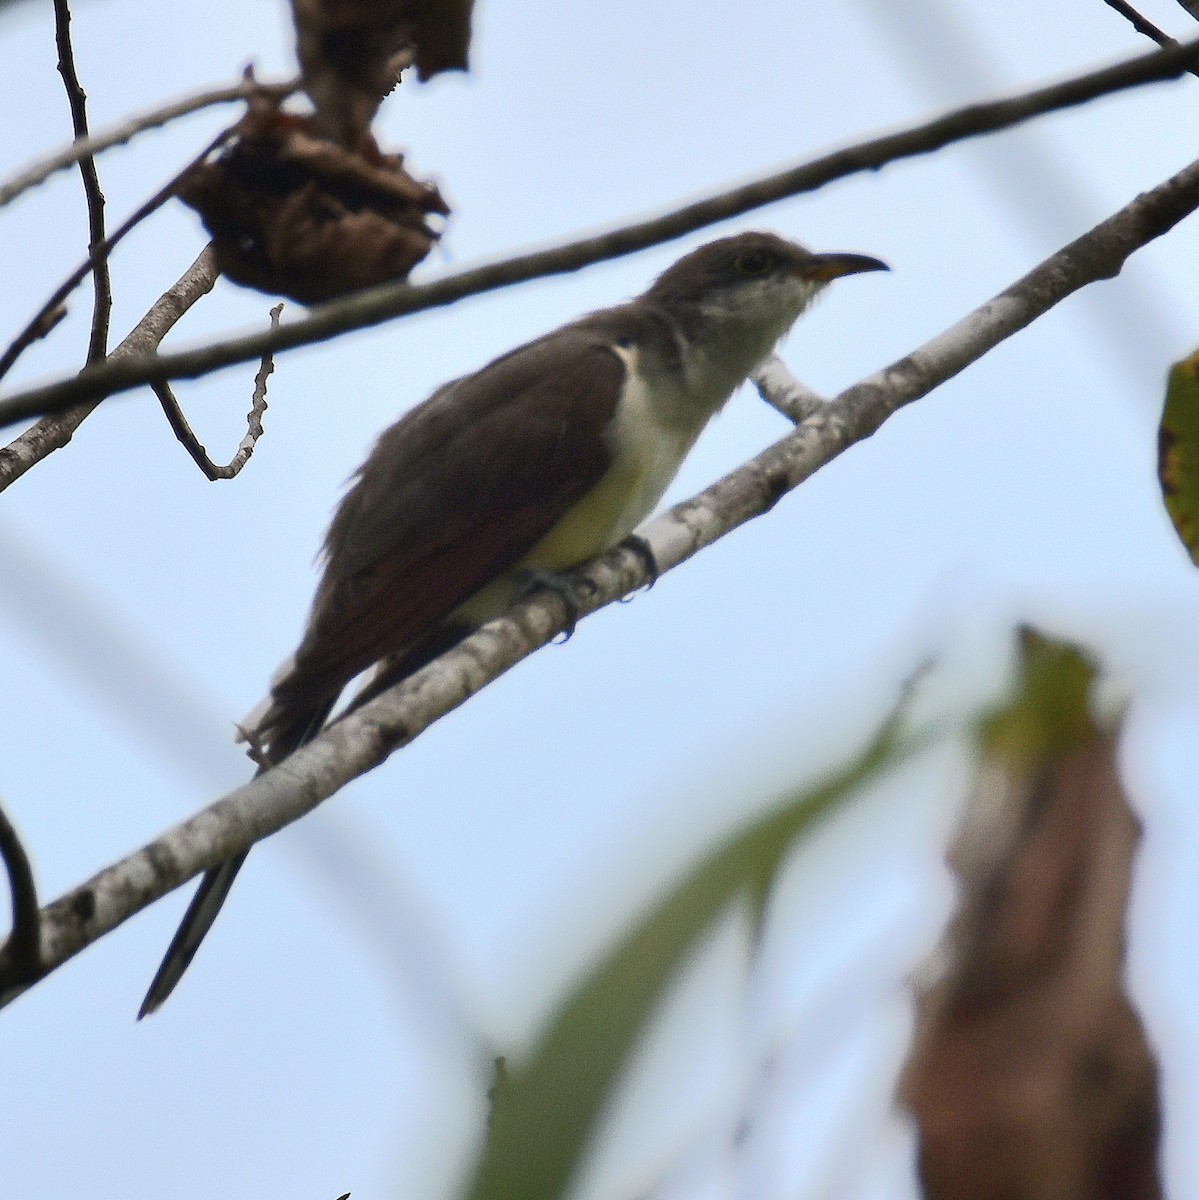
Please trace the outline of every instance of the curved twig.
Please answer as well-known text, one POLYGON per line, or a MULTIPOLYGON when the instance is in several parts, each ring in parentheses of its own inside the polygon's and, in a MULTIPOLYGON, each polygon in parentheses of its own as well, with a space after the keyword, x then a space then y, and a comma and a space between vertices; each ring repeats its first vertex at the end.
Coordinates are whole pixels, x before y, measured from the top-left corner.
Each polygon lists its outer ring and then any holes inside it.
MULTIPOLYGON (((190 426, 169 384, 164 380, 151 385, 177 438, 200 469, 210 481, 233 479, 247 463, 264 431, 262 419, 267 407, 267 381, 274 368, 273 356, 268 352, 263 358, 256 376, 251 409, 247 416, 247 432, 230 462, 223 466, 214 463, 190 426)), ((279 303, 270 310, 272 328, 277 328, 283 304, 279 303)))
POLYGON ((229 365, 258 359, 265 353, 323 341, 350 330, 374 326, 392 318, 446 305, 470 296, 538 278, 563 273, 659 244, 784 198, 814 190, 834 180, 942 148, 953 142, 1016 125, 1037 115, 1077 105, 1111 92, 1179 76, 1199 61, 1199 39, 1006 99, 967 106, 905 131, 873 139, 676 209, 662 216, 538 252, 528 253, 452 274, 427 284, 394 283, 366 290, 320 307, 307 317, 281 327, 139 362, 101 364, 78 375, 13 394, 0 402, 0 426, 139 387, 161 379, 194 378, 229 365))
MULTIPOLYGON (((429 665, 335 723, 277 767, 262 774, 44 908, 42 915, 43 962, 39 970, 43 976, 164 894, 298 819, 349 782, 415 739, 427 727, 564 630, 568 615, 556 594, 541 591, 485 625, 429 665)), ((780 498, 853 444, 873 434, 893 412, 933 390, 1086 284, 1117 275, 1132 252, 1164 233, 1199 206, 1199 160, 1120 210, 918 350, 842 393, 779 441, 720 481, 646 526, 643 532, 660 572, 668 571, 741 524, 770 510, 780 498)), ((579 573, 590 585, 577 596, 583 616, 648 583, 648 565, 643 557, 622 545, 586 565, 579 573)), ((0 990, 0 1004, 6 1003, 35 981, 0 990)), ((0 952, 0 978, 6 955, 0 952)))
POLYGON ((0 957, 0 990, 38 976, 40 954, 40 913, 35 880, 30 860, 18 835, 4 811, 0 807, 0 855, 9 877, 12 917, 12 929, 0 957))

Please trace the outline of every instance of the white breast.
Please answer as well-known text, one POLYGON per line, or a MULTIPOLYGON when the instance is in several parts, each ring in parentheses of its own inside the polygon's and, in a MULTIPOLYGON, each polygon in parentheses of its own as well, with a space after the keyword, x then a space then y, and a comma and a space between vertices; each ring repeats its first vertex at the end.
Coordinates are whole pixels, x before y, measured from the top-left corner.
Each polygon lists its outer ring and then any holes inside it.
POLYGON ((617 349, 628 369, 622 400, 608 436, 614 459, 610 472, 617 490, 625 492, 625 501, 614 515, 612 542, 619 541, 653 511, 719 402, 710 406, 696 397, 676 394, 658 377, 650 381, 642 371, 639 353, 634 349, 617 349))
POLYGON ((556 570, 566 569, 617 544, 653 511, 706 422, 728 395, 710 396, 669 384, 670 374, 649 377, 641 370, 640 353, 634 348, 617 348, 628 369, 620 403, 606 436, 613 461, 601 481, 521 560, 520 566, 556 570))

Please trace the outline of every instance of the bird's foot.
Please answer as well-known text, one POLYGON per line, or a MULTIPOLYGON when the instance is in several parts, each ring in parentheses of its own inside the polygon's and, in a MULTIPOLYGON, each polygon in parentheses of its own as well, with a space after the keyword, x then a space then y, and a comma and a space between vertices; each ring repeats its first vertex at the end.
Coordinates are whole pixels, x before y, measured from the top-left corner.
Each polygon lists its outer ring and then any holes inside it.
POLYGON ((660 570, 652 548, 646 539, 636 534, 631 534, 619 543, 620 548, 625 549, 638 558, 646 570, 647 580, 643 587, 638 588, 621 598, 621 603, 628 603, 642 590, 649 591, 660 577, 660 570))
POLYGON ((561 641, 569 640, 575 631, 580 614, 580 602, 579 593, 590 594, 595 591, 595 585, 589 579, 567 573, 560 573, 537 569, 526 569, 519 572, 517 587, 513 597, 514 604, 529 598, 539 592, 549 591, 560 599, 566 614, 566 622, 561 641))

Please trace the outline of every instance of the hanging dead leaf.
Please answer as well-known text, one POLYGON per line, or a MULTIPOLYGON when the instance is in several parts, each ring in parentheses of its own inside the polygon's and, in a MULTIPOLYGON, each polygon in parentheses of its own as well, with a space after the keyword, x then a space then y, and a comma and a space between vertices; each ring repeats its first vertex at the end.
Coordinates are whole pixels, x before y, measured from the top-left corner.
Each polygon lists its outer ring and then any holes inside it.
POLYGON ((316 108, 318 121, 327 135, 351 147, 365 134, 383 97, 396 86, 402 68, 414 62, 423 81, 444 70, 466 69, 473 0, 292 0, 298 51, 306 89, 316 108))
POLYGON ((1195 562, 1199 566, 1199 351, 1190 357, 1174 365, 1170 371, 1166 399, 1159 429, 1159 449, 1158 472, 1165 505, 1179 537, 1195 562))
POLYGON ((1160 1120, 1156 1065, 1143 1026, 1124 988, 1125 916, 1140 826, 1123 793, 1116 764, 1118 730, 1099 727, 1089 710, 1095 668, 1077 649, 1025 632, 1019 694, 979 728, 981 759, 975 797, 950 859, 961 886, 959 905, 936 960, 940 969, 917 997, 917 1031, 904 1075, 903 1095, 918 1125, 921 1188, 927 1200, 1161 1200, 1157 1166, 1160 1120))
POLYGON ((234 282, 311 304, 379 283, 404 278, 427 254, 440 234, 426 220, 430 214, 448 215, 449 209, 435 186, 417 181, 404 169, 402 155, 382 153, 368 133, 352 152, 321 136, 312 118, 285 113, 272 100, 256 100, 225 149, 183 176, 177 194, 199 213, 213 240, 219 270, 234 282))

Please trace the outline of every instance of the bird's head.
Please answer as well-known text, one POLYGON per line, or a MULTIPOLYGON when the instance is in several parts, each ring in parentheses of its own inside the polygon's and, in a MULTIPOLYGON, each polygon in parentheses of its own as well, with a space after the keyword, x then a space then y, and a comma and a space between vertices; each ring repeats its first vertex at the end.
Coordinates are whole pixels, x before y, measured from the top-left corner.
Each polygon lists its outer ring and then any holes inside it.
POLYGON ((829 282, 843 275, 890 269, 879 259, 855 253, 814 253, 798 244, 767 232, 749 232, 713 241, 689 253, 665 271, 648 290, 647 298, 700 322, 715 334, 720 327, 760 331, 772 347, 829 282))

